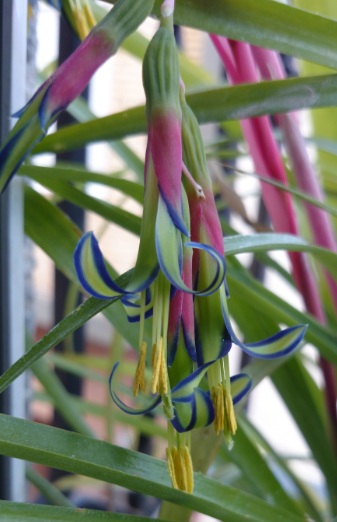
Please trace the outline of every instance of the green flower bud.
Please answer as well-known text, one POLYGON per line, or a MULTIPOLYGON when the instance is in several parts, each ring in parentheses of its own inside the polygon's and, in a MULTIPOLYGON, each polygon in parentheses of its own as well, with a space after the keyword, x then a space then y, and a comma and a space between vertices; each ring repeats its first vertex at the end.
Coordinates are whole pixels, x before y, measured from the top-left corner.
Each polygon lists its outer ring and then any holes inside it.
POLYGON ((112 10, 110 14, 104 18, 100 23, 96 25, 92 32, 106 30, 108 38, 113 35, 115 53, 121 44, 129 35, 133 33, 150 13, 154 4, 154 0, 143 0, 139 1, 131 0, 119 0, 112 10))
POLYGON ((148 114, 159 109, 170 108, 174 110, 180 117, 179 86, 179 67, 178 56, 174 36, 172 31, 165 27, 160 27, 150 43, 144 58, 143 67, 143 81, 146 97, 147 110, 148 114))

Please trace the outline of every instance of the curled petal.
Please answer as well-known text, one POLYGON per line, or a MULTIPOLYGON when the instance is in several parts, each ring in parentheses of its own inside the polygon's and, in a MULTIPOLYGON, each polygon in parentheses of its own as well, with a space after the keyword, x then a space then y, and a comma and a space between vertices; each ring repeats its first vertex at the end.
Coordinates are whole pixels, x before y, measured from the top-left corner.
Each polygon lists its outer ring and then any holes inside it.
MULTIPOLYGON (((128 321, 132 323, 139 322, 141 317, 140 316, 141 307, 140 302, 140 296, 137 294, 129 294, 121 298, 122 303, 126 312, 128 319, 128 321)), ((146 291, 145 305, 144 314, 144 318, 146 319, 152 316, 153 312, 153 303, 152 296, 150 288, 146 288, 145 293, 146 291)))
POLYGON ((80 240, 74 252, 74 263, 78 278, 84 289, 90 294, 98 298, 110 298, 119 295, 128 294, 125 290, 115 283, 108 271, 102 254, 98 244, 97 240, 92 232, 87 232, 80 240))
POLYGON ((188 431, 198 427, 207 427, 214 419, 214 407, 209 393, 199 388, 195 388, 192 394, 188 397, 188 401, 184 402, 173 402, 174 406, 175 416, 171 421, 171 423, 176 430, 180 433, 188 431))
POLYGON ((157 407, 161 402, 161 396, 157 397, 150 405, 144 408, 137 409, 130 407, 123 402, 117 395, 113 388, 113 379, 115 375, 119 363, 115 363, 109 378, 109 384, 110 394, 115 404, 123 411, 128 414, 133 415, 140 415, 145 414, 151 411, 157 407))
POLYGON ((234 405, 238 403, 250 390, 252 385, 252 379, 246 374, 242 373, 234 376, 230 378, 231 386, 231 394, 234 405))
POLYGON ((209 296, 195 297, 194 300, 195 318, 196 330, 195 335, 198 365, 202 365, 211 361, 217 360, 225 356, 230 351, 232 344, 232 340, 224 323, 220 299, 220 291, 209 296))
POLYGON ((216 251, 213 247, 199 243, 190 241, 185 243, 184 247, 198 249, 208 253, 215 263, 215 273, 212 281, 207 287, 196 291, 186 285, 181 276, 182 270, 182 260, 183 256, 182 251, 183 248, 180 234, 174 225, 168 213, 161 197, 159 197, 155 236, 158 259, 161 268, 166 277, 171 283, 175 287, 185 292, 197 295, 208 295, 214 293, 224 281, 226 268, 224 257, 216 251))
POLYGON ((271 359, 281 357, 288 354, 292 351, 299 345, 303 338, 307 329, 307 325, 298 325, 285 329, 270 337, 254 343, 243 343, 239 340, 234 331, 230 322, 226 298, 223 291, 221 294, 221 300, 222 310, 225 323, 233 342, 237 345, 246 353, 254 358, 271 359))
POLYGON ((208 368, 214 361, 212 361, 202 366, 201 366, 196 370, 180 381, 177 385, 172 388, 172 400, 174 403, 181 402, 188 402, 190 397, 198 386, 201 380, 205 374, 208 368))
POLYGON ((144 273, 144 278, 133 285, 132 281, 124 287, 122 287, 116 283, 109 273, 104 260, 103 256, 93 232, 87 232, 80 240, 74 252, 74 262, 77 275, 84 289, 90 294, 97 298, 106 299, 120 295, 126 295, 141 291, 148 287, 155 278, 158 271, 157 267, 153 267, 151 273, 144 273))
POLYGON ((41 139, 41 132, 38 117, 36 116, 29 121, 21 125, 21 127, 17 126, 10 133, 8 140, 0 151, 0 193, 4 190, 14 174, 28 155, 30 150, 28 147, 33 146, 41 139))

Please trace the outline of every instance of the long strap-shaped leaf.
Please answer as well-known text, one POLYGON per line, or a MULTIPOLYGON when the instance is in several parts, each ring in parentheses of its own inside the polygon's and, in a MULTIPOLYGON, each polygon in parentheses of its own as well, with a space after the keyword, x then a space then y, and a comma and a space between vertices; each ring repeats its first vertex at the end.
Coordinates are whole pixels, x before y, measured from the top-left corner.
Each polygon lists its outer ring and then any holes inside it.
MULTIPOLYGON (((153 519, 131 515, 110 513, 89 509, 84 509, 37 505, 25 503, 20 503, 4 501, 0 500, 0 509, 1 515, 6 522, 44 522, 48 521, 59 522, 144 522, 153 522, 153 519)), ((157 519, 158 522, 166 522, 161 519, 157 519)))
MULTIPOLYGON (((337 106, 337 75, 331 74, 323 76, 302 78, 296 78, 230 87, 208 88, 185 96, 200 123, 221 122, 225 120, 242 119, 267 114, 273 114, 313 107, 337 106)), ((144 133, 146 129, 145 111, 144 106, 139 106, 111 115, 84 123, 68 126, 46 137, 35 147, 34 152, 39 153, 49 151, 64 151, 91 142, 105 140, 121 139, 130 135, 144 133)))
POLYGON ((303 518, 283 509, 270 505, 251 495, 223 485, 200 475, 195 476, 195 490, 193 495, 172 489, 164 462, 149 456, 114 446, 106 442, 97 440, 81 435, 0 414, 0 452, 5 455, 25 459, 115 484, 181 505, 206 514, 222 521, 240 522, 244 519, 248 522, 285 522, 301 522, 303 518))
POLYGON ((337 494, 336 490, 337 460, 331 449, 324 422, 321 403, 319 403, 320 397, 317 393, 317 387, 314 381, 299 358, 295 357, 286 362, 284 366, 280 367, 273 373, 272 378, 275 385, 281 395, 306 441, 315 459, 322 470, 327 484, 330 496, 330 500, 333 513, 337 514, 337 494), (290 389, 289 382, 291 382, 291 391, 290 389))
MULTIPOLYGON (((258 46, 274 49, 304 59, 332 67, 337 67, 337 56, 335 52, 337 41, 337 22, 330 19, 270 0, 207 0, 195 0, 187 2, 183 0, 176 0, 175 19, 176 24, 191 26, 212 33, 223 35, 235 40, 246 41, 258 46)), ((155 13, 159 14, 161 0, 155 0, 155 13)))

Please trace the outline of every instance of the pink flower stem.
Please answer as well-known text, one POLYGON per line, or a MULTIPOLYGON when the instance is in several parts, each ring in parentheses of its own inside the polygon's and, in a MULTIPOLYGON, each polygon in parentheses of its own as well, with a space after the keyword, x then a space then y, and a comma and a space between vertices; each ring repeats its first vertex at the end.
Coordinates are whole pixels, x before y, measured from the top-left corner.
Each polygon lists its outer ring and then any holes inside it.
MULTIPOLYGON (((301 190, 322 203, 324 199, 318 180, 308 156, 307 150, 296 119, 293 114, 278 114, 277 118, 279 125, 283 132, 283 137, 293 168, 297 184, 301 190)), ((304 204, 315 242, 319 245, 337 253, 337 245, 331 221, 327 213, 309 203, 304 204)), ((263 77, 267 79, 282 79, 286 76, 280 58, 274 51, 252 47, 254 57, 263 77)), ((336 409, 337 389, 333 365, 320 356, 320 363, 325 382, 325 397, 330 420, 337 439, 337 414, 336 409)), ((336 309, 337 311, 337 283, 326 270, 324 274, 336 309)), ((324 324, 326 318, 312 310, 313 314, 324 324)))
MULTIPOLYGON (((211 35, 211 39, 215 46, 227 70, 229 82, 233 84, 244 83, 251 83, 260 81, 260 77, 254 58, 258 61, 262 75, 269 78, 285 78, 280 62, 275 60, 267 59, 266 53, 272 52, 251 47, 246 43, 228 40, 223 37, 211 35)), ((271 122, 268 116, 264 116, 241 121, 242 130, 249 147, 256 171, 263 175, 287 185, 287 178, 278 146, 273 133, 271 122)), ((305 155, 304 147, 300 140, 301 136, 296 126, 296 121, 292 115, 278 115, 279 120, 286 128, 288 138, 286 142, 299 178, 298 182, 300 187, 315 198, 322 199, 319 186, 312 170, 308 171, 309 162, 305 155)), ((293 274, 295 282, 302 295, 308 311, 318 319, 324 325, 326 321, 317 285, 306 258, 302 253, 289 253, 293 269, 293 274)), ((262 183, 262 193, 265 204, 276 231, 298 234, 297 221, 290 194, 285 192, 281 193, 278 189, 262 183)), ((307 211, 317 243, 336 251, 336 245, 331 226, 325 213, 321 210, 315 208, 315 214, 312 205, 307 205, 307 211)), ((336 401, 337 393, 333 367, 321 357, 320 363, 325 381, 325 399, 333 433, 337 435, 337 424, 336 401)), ((334 281, 333 288, 337 287, 334 281)))

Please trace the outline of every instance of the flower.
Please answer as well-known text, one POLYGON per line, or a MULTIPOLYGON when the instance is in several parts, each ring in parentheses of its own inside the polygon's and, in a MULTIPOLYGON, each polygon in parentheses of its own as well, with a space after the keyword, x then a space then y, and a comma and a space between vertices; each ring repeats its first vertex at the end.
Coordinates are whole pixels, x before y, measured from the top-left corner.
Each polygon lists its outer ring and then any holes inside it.
MULTIPOLYGON (((190 217, 187 199, 181 181, 182 165, 181 112, 179 98, 179 75, 178 60, 173 33, 166 27, 161 27, 151 42, 144 59, 144 81, 147 103, 148 137, 145 165, 144 186, 144 206, 139 249, 135 267, 125 286, 119 286, 110 275, 97 241, 92 232, 84 235, 78 244, 74 255, 75 267, 81 284, 86 291, 98 298, 109 298, 120 295, 130 321, 140 321, 139 359, 135 374, 134 395, 146 390, 145 373, 147 347, 144 337, 144 320, 152 314, 152 368, 151 393, 158 395, 150 406, 142 410, 133 410, 124 404, 114 390, 112 379, 116 370, 115 366, 110 379, 111 396, 116 404, 127 413, 138 414, 154 409, 160 402, 169 421, 169 437, 168 460, 173 483, 190 492, 192 485, 192 470, 187 441, 184 433, 198 426, 204 426, 212 422, 214 415, 210 394, 198 386, 209 364, 193 370, 193 360, 195 360, 193 294, 206 295, 213 293, 222 283, 225 275, 225 259, 212 246, 189 240, 190 230, 190 217), (192 250, 201 250, 209 258, 210 278, 206 286, 195 291, 192 286, 192 250), (184 466, 184 475, 191 478, 183 482, 179 471, 184 466), (176 448, 185 448, 182 452, 176 448)), ((243 376, 243 382, 247 385, 247 378, 243 376)))
POLYGON ((303 337, 307 327, 301 325, 286 329, 271 337, 255 343, 245 344, 237 336, 230 322, 227 304, 228 292, 225 279, 226 270, 222 232, 214 200, 212 185, 207 170, 203 144, 198 124, 184 97, 183 89, 179 87, 179 68, 173 33, 168 27, 162 25, 149 45, 144 61, 143 75, 146 98, 148 137, 145 165, 144 207, 139 249, 136 264, 125 285, 119 287, 111 276, 93 233, 84 234, 75 251, 75 265, 80 282, 89 293, 100 298, 121 297, 130 321, 140 321, 139 358, 133 386, 134 395, 147 390, 145 371, 147 360, 147 347, 144 337, 144 320, 152 315, 152 374, 150 390, 155 396, 152 402, 144 408, 137 409, 126 405, 115 391, 114 380, 118 364, 114 366, 110 378, 110 390, 113 401, 126 413, 133 415, 149 412, 161 404, 168 421, 168 439, 167 460, 173 486, 188 492, 193 490, 193 468, 189 450, 191 430, 214 423, 216 433, 223 432, 229 448, 236 429, 234 405, 246 395, 252 384, 250 377, 244 373, 231 377, 228 354, 233 342, 254 357, 269 359, 282 356, 296 348, 303 337))
MULTIPOLYGON (((215 412, 214 426, 216 432, 224 431, 226 442, 230 448, 232 444, 232 437, 236 430, 236 424, 230 387, 230 377, 228 353, 233 343, 240 347, 244 352, 254 358, 271 359, 284 356, 294 350, 303 339, 307 325, 298 325, 282 330, 273 336, 254 343, 243 343, 236 334, 231 323, 227 303, 228 291, 225 279, 216 292, 200 297, 197 293, 194 299, 195 333, 197 360, 199 367, 203 368, 213 361, 207 369, 208 383, 215 412)), ((191 239, 196 242, 200 242, 214 248, 220 255, 224 257, 224 247, 221 227, 213 195, 212 184, 207 169, 202 139, 198 123, 193 113, 185 101, 183 90, 181 90, 182 123, 182 129, 184 160, 186 167, 196 183, 202 186, 205 198, 199 198, 196 193, 188 178, 183 179, 187 195, 191 218, 191 239)), ((209 261, 202 251, 198 251, 193 260, 193 285, 195 289, 207 287, 210 281, 210 270, 209 261)))
POLYGON ((134 2, 134 0, 120 0, 116 6, 95 26, 87 37, 64 63, 43 84, 27 104, 13 116, 19 118, 0 152, 0 192, 2 192, 13 175, 17 170, 35 145, 43 138, 49 127, 74 99, 80 95, 97 69, 111 56, 117 51, 122 41, 135 30, 151 11, 154 0, 145 0, 141 2, 134 2))

